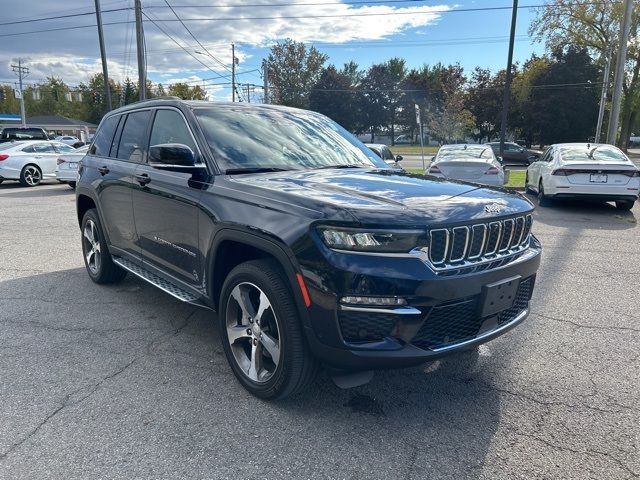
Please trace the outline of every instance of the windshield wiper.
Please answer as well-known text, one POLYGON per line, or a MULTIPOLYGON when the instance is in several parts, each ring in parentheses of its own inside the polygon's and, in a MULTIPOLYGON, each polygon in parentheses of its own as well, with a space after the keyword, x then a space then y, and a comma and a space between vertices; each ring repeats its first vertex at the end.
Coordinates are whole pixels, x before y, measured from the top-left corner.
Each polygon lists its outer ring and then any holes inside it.
POLYGON ((286 168, 276 167, 246 167, 244 168, 231 168, 225 170, 225 174, 231 175, 235 174, 252 173, 277 172, 291 170, 286 168))
POLYGON ((334 168, 338 169, 353 168, 357 168, 368 167, 369 165, 362 163, 359 163, 355 164, 349 164, 329 165, 315 168, 318 169, 327 169, 334 168))

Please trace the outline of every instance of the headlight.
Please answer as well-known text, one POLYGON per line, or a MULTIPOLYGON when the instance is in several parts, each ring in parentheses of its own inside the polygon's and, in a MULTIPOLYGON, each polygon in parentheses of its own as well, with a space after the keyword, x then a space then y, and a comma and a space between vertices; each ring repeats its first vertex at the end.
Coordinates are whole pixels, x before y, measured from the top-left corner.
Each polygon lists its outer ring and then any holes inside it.
POLYGON ((333 249, 366 252, 391 253, 407 253, 417 247, 420 237, 424 232, 417 230, 378 230, 352 229, 328 227, 320 227, 318 230, 322 239, 328 247, 333 249))

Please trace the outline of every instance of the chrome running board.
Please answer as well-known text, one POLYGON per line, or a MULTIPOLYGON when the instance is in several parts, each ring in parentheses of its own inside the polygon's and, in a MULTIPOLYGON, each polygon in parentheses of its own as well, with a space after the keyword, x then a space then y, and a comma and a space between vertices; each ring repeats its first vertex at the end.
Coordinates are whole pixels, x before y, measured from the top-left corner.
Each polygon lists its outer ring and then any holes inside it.
POLYGON ((130 261, 122 258, 114 257, 113 260, 117 265, 168 294, 181 301, 199 306, 209 308, 200 301, 199 297, 169 281, 130 261))

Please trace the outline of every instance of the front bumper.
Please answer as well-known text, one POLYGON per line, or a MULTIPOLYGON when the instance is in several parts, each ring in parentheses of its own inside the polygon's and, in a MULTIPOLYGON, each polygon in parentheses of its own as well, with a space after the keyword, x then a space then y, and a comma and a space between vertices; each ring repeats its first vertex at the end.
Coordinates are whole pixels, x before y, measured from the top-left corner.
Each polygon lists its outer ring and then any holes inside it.
POLYGON ((317 260, 313 271, 306 270, 302 260, 303 272, 312 298, 307 336, 312 351, 323 362, 333 367, 343 369, 378 369, 410 366, 486 342, 505 333, 527 318, 541 251, 539 242, 532 236, 529 248, 500 267, 466 274, 445 275, 434 272, 420 260, 344 254, 330 252, 328 258, 331 265, 319 272, 317 260), (518 298, 510 308, 486 317, 480 315, 484 286, 517 277, 521 286, 526 284, 527 288, 518 288, 518 298), (404 306, 388 308, 341 306, 339 299, 346 295, 400 297, 408 302, 404 306), (326 276, 330 268, 336 269, 331 276, 326 276))

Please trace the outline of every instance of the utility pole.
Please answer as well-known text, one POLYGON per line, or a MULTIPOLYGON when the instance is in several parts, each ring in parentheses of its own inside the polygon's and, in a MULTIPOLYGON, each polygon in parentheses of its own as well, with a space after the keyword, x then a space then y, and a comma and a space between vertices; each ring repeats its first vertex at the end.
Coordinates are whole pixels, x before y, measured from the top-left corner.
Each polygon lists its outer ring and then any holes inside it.
POLYGON ((632 0, 625 0, 625 8, 623 17, 621 23, 619 48, 617 56, 616 70, 614 80, 614 87, 612 99, 612 104, 607 139, 607 143, 614 145, 616 143, 619 119, 626 60, 628 39, 630 34, 632 10, 633 6, 632 0))
POLYGON ((142 20, 141 0, 135 0, 134 4, 135 12, 136 32, 137 54, 138 71, 139 93, 139 100, 146 100, 146 68, 145 63, 144 40, 144 36, 142 20))
POLYGON ((236 63, 235 50, 235 46, 232 42, 231 46, 232 48, 232 102, 235 102, 236 87, 235 80, 235 67, 236 63))
POLYGON ((268 90, 268 72, 267 61, 263 59, 262 63, 263 75, 263 93, 264 91, 263 103, 267 104, 269 103, 268 90))
POLYGON ((518 0, 513 0, 513 5, 511 25, 510 38, 508 56, 503 103, 503 108, 501 125, 500 148, 500 156, 503 157, 505 140, 507 128, 508 112, 509 108, 510 92, 512 73, 512 66, 515 35, 517 18, 518 0))
POLYGON ((112 101, 109 83, 107 62, 104 41, 103 29, 100 5, 100 0, 95 0, 96 17, 98 32, 100 50, 101 56, 103 75, 104 88, 108 111, 112 110, 112 101))
POLYGON ((595 137, 595 143, 600 143, 600 139, 602 131, 602 127, 609 82, 611 59, 613 52, 613 44, 610 44, 607 50, 606 55, 604 71, 603 77, 603 81, 597 125, 595 137))
POLYGON ((18 65, 11 65, 13 72, 18 73, 19 83, 20 102, 21 116, 21 121, 22 127, 26 127, 26 118, 24 98, 23 85, 23 79, 29 72, 28 67, 22 66, 22 62, 20 58, 18 60, 18 65))

